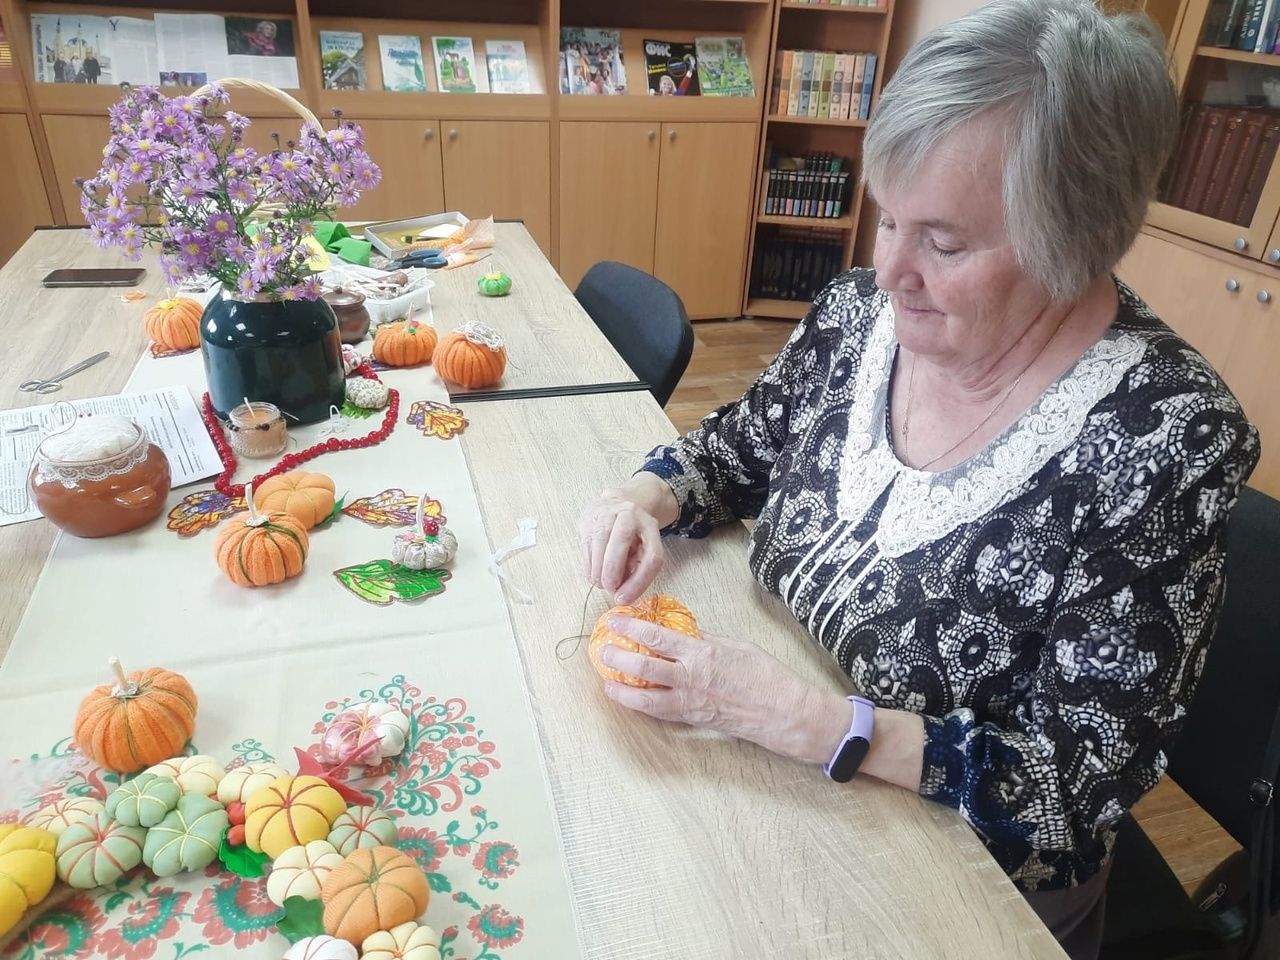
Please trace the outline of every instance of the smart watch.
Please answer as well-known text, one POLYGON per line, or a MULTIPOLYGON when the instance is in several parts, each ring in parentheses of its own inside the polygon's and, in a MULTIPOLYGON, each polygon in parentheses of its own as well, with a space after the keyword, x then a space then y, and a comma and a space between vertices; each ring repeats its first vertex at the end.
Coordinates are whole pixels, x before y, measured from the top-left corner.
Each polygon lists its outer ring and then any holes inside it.
POLYGON ((869 750, 874 732, 874 704, 862 697, 850 696, 846 698, 853 704, 853 713, 849 731, 837 747, 831 759, 823 767, 825 773, 832 781, 846 784, 854 777, 869 750))

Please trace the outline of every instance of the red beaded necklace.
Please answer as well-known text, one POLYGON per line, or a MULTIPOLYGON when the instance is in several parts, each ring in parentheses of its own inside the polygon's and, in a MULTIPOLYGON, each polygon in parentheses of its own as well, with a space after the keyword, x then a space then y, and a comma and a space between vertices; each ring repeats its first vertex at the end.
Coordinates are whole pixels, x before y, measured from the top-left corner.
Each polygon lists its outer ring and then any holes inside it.
MULTIPOLYGON (((292 469, 325 453, 372 446, 385 440, 394 428, 398 415, 400 396, 396 389, 388 389, 389 400, 381 427, 362 437, 348 439, 331 437, 303 450, 287 454, 272 468, 254 477, 252 481, 255 488, 268 479, 292 469)), ((236 456, 225 436, 221 423, 214 410, 209 393, 204 393, 202 407, 202 417, 224 467, 215 482, 216 489, 229 498, 244 497, 246 490, 246 484, 234 484, 230 481, 238 465, 236 456)), ((375 380, 380 380, 366 361, 351 374, 375 380)))

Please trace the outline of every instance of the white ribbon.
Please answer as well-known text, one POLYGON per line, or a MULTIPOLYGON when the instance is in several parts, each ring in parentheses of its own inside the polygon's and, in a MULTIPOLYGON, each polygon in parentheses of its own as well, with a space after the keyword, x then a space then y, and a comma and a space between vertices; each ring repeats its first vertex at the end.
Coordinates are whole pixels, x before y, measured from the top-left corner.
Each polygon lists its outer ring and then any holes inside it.
POLYGON ((490 559, 489 570, 507 590, 515 601, 524 604, 531 604, 535 599, 515 585, 500 564, 511 555, 537 545, 536 535, 537 519, 528 517, 517 520, 518 530, 517 536, 504 546, 493 552, 490 559))
POLYGON ((471 343, 485 346, 495 351, 503 348, 505 344, 503 337, 492 327, 479 321, 468 320, 459 328, 459 332, 471 343))
POLYGON ((322 438, 340 435, 349 425, 347 418, 343 417, 340 408, 334 404, 329 406, 329 416, 316 436, 322 438))

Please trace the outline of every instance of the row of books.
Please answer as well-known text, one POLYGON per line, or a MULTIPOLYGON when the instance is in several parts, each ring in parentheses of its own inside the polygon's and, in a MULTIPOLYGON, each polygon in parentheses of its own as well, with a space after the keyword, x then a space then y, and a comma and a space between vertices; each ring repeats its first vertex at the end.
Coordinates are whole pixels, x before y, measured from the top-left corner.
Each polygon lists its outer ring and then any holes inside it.
POLYGON ((784 50, 778 58, 769 112, 775 115, 824 119, 865 120, 869 118, 878 58, 875 53, 847 53, 830 51, 784 50))
MULTIPOLYGON (((323 31, 319 32, 323 84, 326 89, 363 90, 367 88, 364 33, 354 31, 323 31)), ((383 90, 395 92, 423 92, 427 89, 421 38, 415 35, 378 35, 383 90)), ((431 37, 437 90, 446 93, 475 93, 479 91, 476 74, 477 57, 471 37, 431 37)), ((533 93, 524 44, 518 40, 487 40, 484 58, 489 92, 504 94, 533 93)))
POLYGON ((793 3, 814 6, 847 7, 881 7, 885 5, 884 0, 789 0, 793 3))
POLYGON ((770 146, 770 165, 768 170, 763 212, 767 215, 796 216, 819 218, 838 218, 845 213, 850 176, 845 158, 835 156, 828 152, 811 153, 803 157, 773 157, 770 146))
POLYGON ((1204 44, 1256 53, 1275 54, 1280 36, 1280 0, 1215 0, 1207 15, 1203 39, 1204 44))
POLYGON ((812 301, 828 282, 840 272, 843 253, 843 237, 837 232, 807 228, 785 228, 758 241, 750 295, 756 297, 797 301, 812 301))
MULTIPOLYGON (((653 95, 754 96, 754 90, 743 37, 697 37, 692 43, 657 39, 644 39, 645 68, 648 92, 653 95)), ((559 75, 560 93, 572 95, 625 95, 628 89, 621 34, 618 30, 566 27, 561 32, 559 75)))
POLYGON ((1239 225, 1247 225, 1252 219, 1280 142, 1280 111, 1255 107, 1219 106, 1197 103, 1189 106, 1176 155, 1167 173, 1162 199, 1169 204, 1239 225))

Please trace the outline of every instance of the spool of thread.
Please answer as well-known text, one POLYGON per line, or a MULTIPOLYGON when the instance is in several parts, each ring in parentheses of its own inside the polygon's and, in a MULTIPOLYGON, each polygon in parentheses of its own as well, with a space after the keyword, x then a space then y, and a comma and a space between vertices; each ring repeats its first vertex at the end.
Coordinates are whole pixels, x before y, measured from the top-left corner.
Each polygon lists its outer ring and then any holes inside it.
POLYGON ((266 458, 273 457, 283 452, 287 444, 287 428, 282 413, 275 405, 265 402, 246 402, 232 409, 229 414, 229 441, 233 449, 238 455, 250 458, 266 458))

